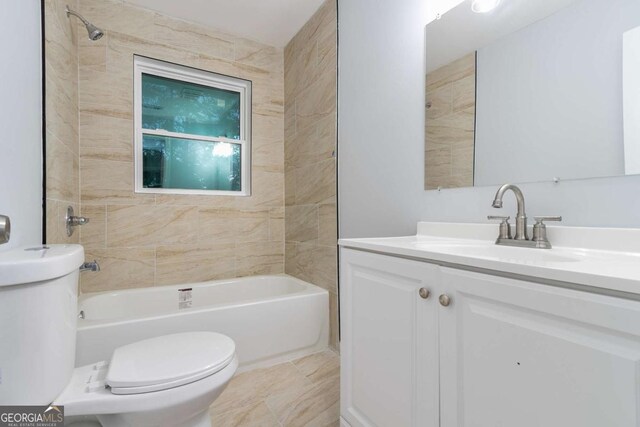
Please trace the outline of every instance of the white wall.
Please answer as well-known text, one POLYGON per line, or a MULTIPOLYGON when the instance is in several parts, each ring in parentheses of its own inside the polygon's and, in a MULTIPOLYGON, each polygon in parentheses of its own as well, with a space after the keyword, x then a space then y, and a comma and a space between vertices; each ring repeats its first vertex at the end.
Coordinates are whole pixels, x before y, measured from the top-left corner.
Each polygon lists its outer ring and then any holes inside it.
MULTIPOLYGON (((424 33, 428 10, 450 7, 455 0, 380 0, 373 2, 362 0, 339 0, 339 216, 341 237, 413 234, 416 220, 476 222, 484 222, 486 214, 499 213, 490 206, 496 187, 486 187, 424 192, 422 188, 423 171, 424 33)), ((522 185, 527 201, 528 214, 562 214, 566 225, 640 227, 640 176, 522 185)), ((505 213, 515 212, 515 203, 505 199, 505 213)))
POLYGON ((585 0, 577 2, 547 18, 478 50, 476 150, 475 185, 498 185, 506 181, 523 182, 548 181, 556 176, 569 179, 624 175, 624 150, 622 116, 622 36, 624 32, 640 24, 640 3, 636 0, 585 0))
POLYGON ((420 215, 420 200, 423 191, 424 79, 423 28, 426 21, 426 1, 406 0, 401 2, 396 0, 338 0, 339 36, 338 130, 339 134, 338 176, 339 196, 339 224, 341 237, 383 236, 413 234, 420 215))
POLYGON ((41 35, 40 2, 36 0, 3 0, 0 17, 0 79, 2 90, 0 101, 0 128, 2 132, 0 139, 0 214, 9 215, 12 222, 11 243, 0 246, 0 251, 20 245, 40 244, 42 240, 42 190, 41 99, 42 95, 41 78, 41 35))

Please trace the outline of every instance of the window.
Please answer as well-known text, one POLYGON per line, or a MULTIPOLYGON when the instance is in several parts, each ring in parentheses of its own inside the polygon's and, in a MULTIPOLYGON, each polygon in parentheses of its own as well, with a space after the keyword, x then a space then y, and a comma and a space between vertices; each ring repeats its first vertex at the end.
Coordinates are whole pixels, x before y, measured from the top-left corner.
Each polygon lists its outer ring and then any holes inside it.
POLYGON ((148 193, 250 195, 251 111, 251 82, 244 80, 142 57, 134 56, 135 192, 148 193))

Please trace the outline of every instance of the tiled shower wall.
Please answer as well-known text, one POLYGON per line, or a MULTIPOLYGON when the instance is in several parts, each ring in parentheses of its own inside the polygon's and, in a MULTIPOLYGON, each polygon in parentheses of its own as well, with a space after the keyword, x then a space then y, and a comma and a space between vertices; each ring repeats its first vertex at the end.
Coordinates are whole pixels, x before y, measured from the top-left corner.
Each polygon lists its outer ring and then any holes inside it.
POLYGON ((426 96, 427 104, 425 122, 425 189, 473 187, 475 124, 476 87, 476 62, 475 53, 472 53, 429 73, 426 78, 426 96))
POLYGON ((63 210, 69 202, 91 220, 72 237, 84 245, 87 259, 97 259, 103 268, 100 274, 82 274, 82 291, 97 291, 180 283, 258 274, 282 273, 284 269, 284 101, 283 50, 225 34, 112 0, 79 0, 71 5, 106 32, 99 41, 91 42, 80 23, 65 16, 63 1, 47 0, 46 20, 47 44, 47 188, 52 202, 47 204, 48 242, 62 242, 63 210), (133 190, 133 54, 141 55, 247 79, 253 82, 252 196, 236 197, 135 194, 133 190))
POLYGON ((337 248, 336 173, 336 157, 337 54, 337 13, 335 0, 327 0, 285 48, 285 226, 286 251, 285 269, 287 273, 325 288, 330 291, 331 346, 338 347, 337 248))
POLYGON ((66 3, 72 8, 77 5, 77 1, 45 0, 45 21, 46 89, 47 93, 45 106, 46 120, 46 243, 77 243, 79 238, 78 232, 71 237, 67 236, 64 222, 67 206, 72 206, 77 213, 79 209, 80 194, 79 183, 79 138, 78 109, 78 63, 77 58, 78 36, 76 22, 66 17, 65 8, 66 3))

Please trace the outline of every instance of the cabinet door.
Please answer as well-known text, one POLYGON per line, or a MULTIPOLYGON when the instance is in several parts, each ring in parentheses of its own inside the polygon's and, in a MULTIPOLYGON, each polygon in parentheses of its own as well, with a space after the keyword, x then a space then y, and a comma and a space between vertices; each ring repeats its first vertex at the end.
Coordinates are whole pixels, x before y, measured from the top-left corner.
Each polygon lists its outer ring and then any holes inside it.
POLYGON ((434 297, 439 270, 435 267, 424 263, 351 250, 343 249, 341 253, 341 280, 340 284, 342 341, 341 346, 342 375, 341 380, 341 415, 352 427, 363 426, 394 427, 425 426, 438 426, 437 304, 434 297), (430 289, 431 295, 425 299, 419 295, 419 288, 430 289))
POLYGON ((443 291, 451 297, 451 305, 440 309, 441 418, 443 427, 514 427, 626 427, 639 426, 640 400, 640 302, 493 276, 442 268, 443 291))

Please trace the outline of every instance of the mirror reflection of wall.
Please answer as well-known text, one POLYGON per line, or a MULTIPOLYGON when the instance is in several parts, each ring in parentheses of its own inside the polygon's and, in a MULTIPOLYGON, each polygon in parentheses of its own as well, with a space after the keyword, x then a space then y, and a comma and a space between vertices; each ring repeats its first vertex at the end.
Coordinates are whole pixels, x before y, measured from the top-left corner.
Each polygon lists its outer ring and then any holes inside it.
POLYGON ((501 0, 497 8, 486 14, 474 13, 468 0, 426 27, 427 83, 425 141, 425 189, 495 185, 506 182, 550 181, 555 178, 574 179, 640 173, 640 145, 637 141, 639 114, 638 57, 637 36, 633 30, 640 26, 640 2, 634 0, 501 0))
POLYGON ((425 159, 425 189, 465 187, 473 186, 474 133, 476 100, 476 53, 469 53, 461 58, 428 73, 426 87, 426 119, 425 136, 426 140, 425 159))
POLYGON ((625 175, 640 174, 640 26, 635 28, 624 33, 623 40, 623 89, 624 135, 625 175))

